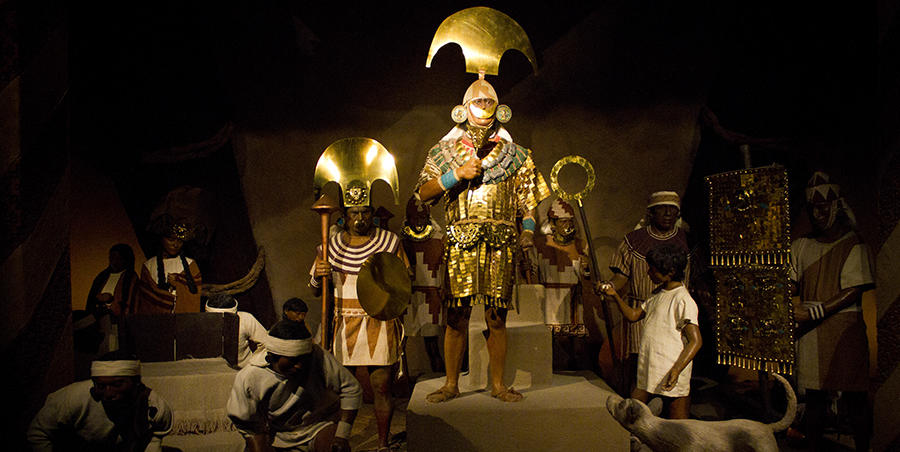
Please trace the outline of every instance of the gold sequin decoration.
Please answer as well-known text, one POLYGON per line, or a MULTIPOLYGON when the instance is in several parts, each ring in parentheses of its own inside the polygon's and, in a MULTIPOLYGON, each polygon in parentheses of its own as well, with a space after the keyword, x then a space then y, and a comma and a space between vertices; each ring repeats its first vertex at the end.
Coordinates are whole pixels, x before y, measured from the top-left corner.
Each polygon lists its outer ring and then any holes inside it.
POLYGON ((723 173, 707 177, 710 193, 710 237, 711 265, 717 281, 717 347, 719 364, 732 365, 752 370, 763 370, 790 374, 793 370, 794 356, 793 315, 788 276, 790 249, 790 234, 787 173, 783 166, 772 166, 723 173))

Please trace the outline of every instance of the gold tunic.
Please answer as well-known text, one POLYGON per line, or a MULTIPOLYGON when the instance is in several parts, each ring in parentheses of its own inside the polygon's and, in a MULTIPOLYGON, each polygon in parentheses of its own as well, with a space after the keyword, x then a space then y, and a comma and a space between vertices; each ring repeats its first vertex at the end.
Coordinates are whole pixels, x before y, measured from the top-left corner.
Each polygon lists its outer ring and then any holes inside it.
MULTIPOLYGON (((527 212, 536 208, 541 201, 549 196, 549 189, 540 173, 532 162, 529 150, 512 143, 503 129, 489 140, 496 145, 484 159, 484 177, 481 182, 461 181, 444 193, 447 233, 446 254, 450 295, 447 303, 452 307, 483 303, 489 306, 507 308, 510 302, 513 284, 518 232, 516 222, 517 211, 527 212)), ((452 133, 431 149, 419 179, 417 187, 461 165, 476 152, 466 136, 456 136, 452 133)))

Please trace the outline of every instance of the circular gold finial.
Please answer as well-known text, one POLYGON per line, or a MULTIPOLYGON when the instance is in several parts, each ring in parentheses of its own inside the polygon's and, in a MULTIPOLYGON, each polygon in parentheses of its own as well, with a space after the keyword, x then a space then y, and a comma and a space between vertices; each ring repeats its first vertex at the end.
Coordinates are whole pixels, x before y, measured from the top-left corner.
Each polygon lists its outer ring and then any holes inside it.
POLYGON ((579 200, 584 198, 593 188, 595 181, 595 173, 591 164, 583 157, 574 155, 570 155, 559 160, 553 167, 550 174, 550 182, 552 190, 561 198, 565 200, 579 200), (587 174, 587 182, 584 188, 581 192, 574 194, 568 194, 561 188, 558 182, 558 174, 561 168, 569 163, 573 163, 583 167, 587 174))

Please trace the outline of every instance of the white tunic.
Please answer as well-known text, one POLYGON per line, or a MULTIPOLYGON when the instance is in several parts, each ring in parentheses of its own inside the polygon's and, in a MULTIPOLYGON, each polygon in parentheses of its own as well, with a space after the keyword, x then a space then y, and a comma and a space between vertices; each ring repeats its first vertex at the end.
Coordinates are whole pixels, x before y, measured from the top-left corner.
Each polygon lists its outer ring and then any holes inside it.
POLYGON ((362 389, 356 378, 329 353, 314 345, 310 372, 297 379, 290 379, 274 371, 262 356, 255 356, 248 365, 236 374, 232 393, 226 405, 227 414, 238 430, 246 437, 264 433, 274 434, 274 447, 289 448, 308 444, 322 428, 339 420, 341 410, 358 410, 362 403, 362 389))
POLYGON ((672 290, 659 290, 641 305, 646 314, 640 346, 637 374, 637 387, 654 394, 672 397, 689 396, 692 362, 689 362, 679 376, 676 386, 670 392, 662 389, 665 377, 682 352, 687 342, 687 338, 683 336, 683 328, 689 323, 697 325, 698 313, 697 304, 690 295, 686 287, 682 285, 672 290))
POLYGON ((267 337, 267 331, 255 317, 248 312, 238 311, 239 321, 238 354, 238 367, 242 368, 247 366, 252 356, 257 355, 265 355, 266 352, 264 344, 267 337), (250 341, 255 343, 257 347, 255 352, 250 350, 250 341))
MULTIPOLYGON (((71 384, 52 393, 48 396, 45 404, 33 420, 27 432, 27 438, 32 451, 50 452, 54 450, 55 444, 63 443, 75 450, 107 451, 124 450, 125 444, 115 425, 108 417, 101 402, 93 399, 90 392, 94 384, 90 379, 71 384)), ((150 429, 153 436, 145 451, 161 451, 161 440, 172 429, 172 412, 163 399, 155 392, 151 391, 148 400, 148 416, 150 429)))

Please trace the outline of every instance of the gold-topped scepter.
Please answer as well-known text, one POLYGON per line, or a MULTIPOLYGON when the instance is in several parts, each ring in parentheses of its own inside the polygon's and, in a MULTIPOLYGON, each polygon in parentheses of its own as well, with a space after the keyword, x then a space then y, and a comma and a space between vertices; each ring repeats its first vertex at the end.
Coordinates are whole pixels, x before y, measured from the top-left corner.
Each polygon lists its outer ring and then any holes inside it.
MULTIPOLYGON (((593 188, 595 181, 595 172, 591 164, 583 156, 569 155, 559 160, 553 167, 550 174, 550 181, 551 189, 561 198, 567 201, 575 201, 578 207, 586 239, 589 245, 588 249, 592 267, 591 276, 595 279, 599 273, 599 269, 586 214, 582 200, 593 188), (570 163, 579 165, 584 169, 587 175, 587 181, 585 186, 580 192, 572 194, 567 193, 558 183, 558 174, 562 167, 570 163)), ((614 373, 620 374, 622 367, 616 352, 613 337, 613 329, 610 308, 604 300, 601 304, 605 323, 614 373)))

